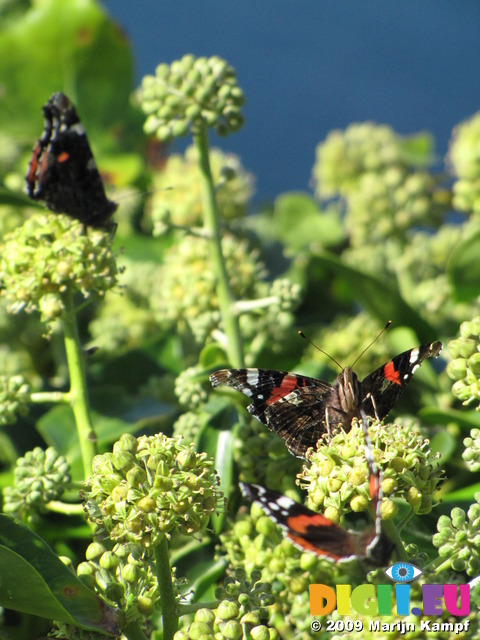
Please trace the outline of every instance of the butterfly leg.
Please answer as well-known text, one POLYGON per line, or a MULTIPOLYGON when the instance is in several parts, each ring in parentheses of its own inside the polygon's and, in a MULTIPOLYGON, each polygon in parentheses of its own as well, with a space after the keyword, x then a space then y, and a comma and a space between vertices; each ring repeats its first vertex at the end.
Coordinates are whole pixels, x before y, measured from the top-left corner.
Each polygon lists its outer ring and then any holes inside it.
MULTIPOLYGON (((371 393, 369 393, 365 396, 365 400, 369 398, 371 402, 373 407, 375 418, 378 420, 380 420, 379 414, 378 414, 374 397, 373 396, 371 393)), ((365 415, 365 413, 362 408, 361 413, 363 415, 365 415)))
POLYGON ((332 435, 330 430, 329 417, 328 411, 328 407, 325 407, 325 423, 327 431, 328 437, 330 439, 332 435))

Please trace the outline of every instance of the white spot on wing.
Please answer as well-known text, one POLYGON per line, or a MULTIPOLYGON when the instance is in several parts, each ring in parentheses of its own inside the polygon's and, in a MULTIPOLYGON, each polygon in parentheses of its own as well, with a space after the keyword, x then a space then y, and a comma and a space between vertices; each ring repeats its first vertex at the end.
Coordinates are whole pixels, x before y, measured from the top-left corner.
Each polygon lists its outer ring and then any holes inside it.
POLYGON ((288 509, 295 505, 295 502, 291 499, 285 496, 281 496, 277 501, 278 505, 284 509, 288 509))
POLYGON ((410 354, 409 362, 412 364, 413 364, 418 360, 419 354, 419 349, 417 348, 413 348, 410 354))
POLYGON ((254 387, 258 385, 259 379, 258 370, 254 369, 248 369, 247 372, 246 376, 246 380, 249 385, 254 387))

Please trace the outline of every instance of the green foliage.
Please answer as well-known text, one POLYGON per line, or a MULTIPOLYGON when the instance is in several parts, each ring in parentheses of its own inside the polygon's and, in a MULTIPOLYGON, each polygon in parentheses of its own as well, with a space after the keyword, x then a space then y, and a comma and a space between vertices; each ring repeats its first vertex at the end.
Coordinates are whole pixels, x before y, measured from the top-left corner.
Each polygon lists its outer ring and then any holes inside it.
MULTIPOLYGON (((126 638, 204 638, 310 639, 308 584, 380 582, 384 577, 353 562, 338 565, 294 547, 256 504, 247 510, 241 503, 237 480, 258 483, 305 502, 334 521, 361 530, 371 505, 362 434, 356 426, 319 445, 303 466, 289 454, 280 438, 250 418, 237 394, 209 386, 209 373, 221 367, 254 366, 290 370, 331 380, 338 371, 322 352, 297 337, 297 325, 343 366, 354 363, 361 379, 391 356, 429 340, 449 340, 450 364, 425 362, 393 412, 394 424, 369 426, 377 464, 383 471, 382 516, 386 532, 394 539, 399 556, 422 566, 425 582, 465 582, 478 572, 478 484, 474 475, 479 470, 479 345, 478 114, 454 129, 445 175, 432 173, 433 141, 427 133, 403 137, 384 124, 355 123, 317 143, 314 171, 315 193, 280 193, 270 207, 251 206, 254 178, 235 154, 209 148, 208 132, 235 133, 243 123, 243 94, 232 66, 222 59, 185 57, 168 65, 163 61, 135 95, 146 115, 145 130, 163 141, 192 133, 194 145, 148 167, 139 112, 132 107, 132 56, 127 40, 93 0, 43 0, 30 6, 4 4, 1 9, 0 64, 4 89, 0 103, 0 169, 5 186, 0 192, 1 277, 0 318, 0 481, 3 488, 3 510, 24 521, 0 516, 1 606, 56 621, 54 637, 74 639, 123 633, 126 638), (116 214, 117 234, 86 228, 62 215, 44 213, 20 193, 31 148, 41 129, 41 106, 59 89, 75 101, 101 169, 126 197, 116 214), (464 216, 455 224, 445 222, 451 203, 464 216), (393 328, 362 354, 389 318, 393 328), (67 555, 79 579, 59 559, 67 555), (25 599, 26 582, 34 596, 25 599)), ((28 640, 28 628, 20 624, 14 635, 1 635, 9 640, 28 640)), ((420 581, 412 589, 412 604, 420 598, 420 581)))
POLYGON ((105 633, 110 636, 118 635, 121 612, 110 608, 91 590, 86 587, 62 562, 43 540, 24 525, 5 515, 0 515, 0 556, 2 567, 0 586, 0 605, 20 611, 105 633))

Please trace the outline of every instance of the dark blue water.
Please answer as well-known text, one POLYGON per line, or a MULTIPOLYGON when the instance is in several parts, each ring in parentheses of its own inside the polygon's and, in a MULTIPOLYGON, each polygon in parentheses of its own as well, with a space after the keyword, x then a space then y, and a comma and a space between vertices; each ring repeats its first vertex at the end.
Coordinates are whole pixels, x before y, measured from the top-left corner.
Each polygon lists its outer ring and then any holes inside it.
POLYGON ((476 0, 400 0, 285 0, 241 1, 107 0, 104 4, 131 37, 136 57, 138 82, 145 73, 153 73, 158 62, 170 62, 187 53, 222 56, 236 69, 238 80, 249 100, 245 108, 246 124, 240 132, 219 141, 222 148, 239 153, 244 165, 257 175, 257 197, 264 200, 287 190, 308 188, 316 145, 332 128, 343 128, 352 122, 368 120, 389 124, 403 135, 425 129, 434 133, 439 162, 446 152, 452 127, 480 108, 480 3, 476 0))

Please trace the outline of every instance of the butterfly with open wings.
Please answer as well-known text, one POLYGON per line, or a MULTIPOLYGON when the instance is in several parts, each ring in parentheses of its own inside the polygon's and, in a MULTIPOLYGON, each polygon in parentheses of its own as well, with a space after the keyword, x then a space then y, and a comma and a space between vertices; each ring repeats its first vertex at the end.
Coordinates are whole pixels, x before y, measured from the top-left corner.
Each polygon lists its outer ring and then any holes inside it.
POLYGON ((347 432, 354 417, 361 418, 361 411, 370 417, 384 419, 396 403, 416 370, 426 358, 437 357, 443 346, 441 342, 435 341, 403 352, 374 371, 361 381, 350 367, 343 369, 333 384, 293 373, 266 369, 222 369, 210 375, 212 386, 226 384, 248 396, 251 402, 248 409, 251 414, 281 437, 292 454, 304 458, 308 448, 315 447, 318 440, 326 433, 333 434, 341 425, 347 432))

